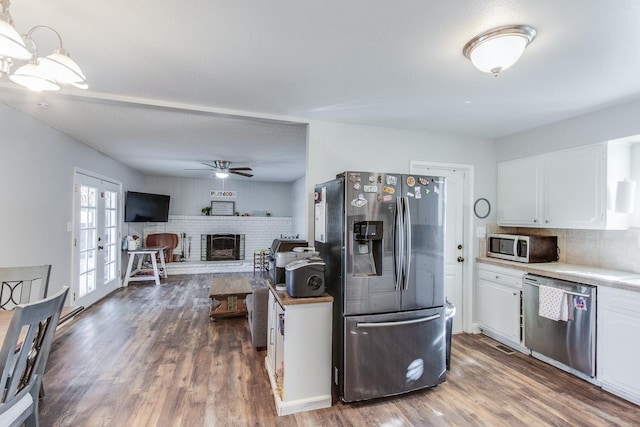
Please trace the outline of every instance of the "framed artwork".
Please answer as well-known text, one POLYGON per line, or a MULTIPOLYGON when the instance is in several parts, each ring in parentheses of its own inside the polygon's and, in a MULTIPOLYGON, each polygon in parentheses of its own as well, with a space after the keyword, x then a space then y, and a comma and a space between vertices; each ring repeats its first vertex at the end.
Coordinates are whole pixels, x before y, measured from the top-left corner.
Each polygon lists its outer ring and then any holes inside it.
POLYGON ((216 216, 233 216, 235 213, 235 202, 231 201, 211 201, 211 215, 216 216))

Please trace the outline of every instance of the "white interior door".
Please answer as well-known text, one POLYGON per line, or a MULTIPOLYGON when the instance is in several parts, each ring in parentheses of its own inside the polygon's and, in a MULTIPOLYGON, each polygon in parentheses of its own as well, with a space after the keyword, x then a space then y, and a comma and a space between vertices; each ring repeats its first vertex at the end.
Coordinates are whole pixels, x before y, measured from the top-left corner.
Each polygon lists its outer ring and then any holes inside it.
POLYGON ((456 307, 456 314, 453 320, 453 333, 463 331, 464 296, 463 287, 463 270, 465 249, 464 244, 464 217, 463 213, 464 203, 464 186, 465 172, 460 170, 440 169, 424 166, 420 167, 416 166, 411 169, 412 173, 436 176, 442 176, 446 178, 446 227, 445 232, 446 236, 445 249, 445 298, 456 307))
POLYGON ((74 201, 74 230, 73 251, 74 267, 73 306, 89 306, 119 286, 120 258, 120 210, 121 190, 120 185, 101 178, 90 176, 84 173, 76 172, 75 178, 74 201))

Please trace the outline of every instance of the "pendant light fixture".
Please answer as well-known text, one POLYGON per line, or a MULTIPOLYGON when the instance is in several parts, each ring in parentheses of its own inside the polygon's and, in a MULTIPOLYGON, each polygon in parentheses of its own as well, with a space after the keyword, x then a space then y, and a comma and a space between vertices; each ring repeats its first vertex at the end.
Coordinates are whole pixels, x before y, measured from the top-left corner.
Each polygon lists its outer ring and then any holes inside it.
POLYGON ((0 0, 0 76, 7 75, 12 82, 35 91, 48 91, 59 90, 61 85, 70 85, 82 89, 87 89, 88 85, 85 77, 78 65, 72 60, 63 46, 60 34, 54 29, 48 26, 40 25, 31 28, 27 34, 20 35, 13 26, 13 20, 9 12, 10 0, 0 0), (39 57, 36 44, 32 36, 34 32, 40 30, 47 30, 53 33, 57 37, 59 45, 51 54, 45 57, 39 57), (25 65, 20 67, 11 74, 11 69, 15 61, 28 61, 25 65))
POLYGON ((463 51, 464 56, 471 60, 475 67, 484 72, 490 73, 496 76, 502 71, 512 66, 520 57, 526 48, 534 39, 536 35, 536 30, 530 26, 522 25, 510 25, 496 28, 483 33, 476 36, 472 39, 464 46, 463 51))

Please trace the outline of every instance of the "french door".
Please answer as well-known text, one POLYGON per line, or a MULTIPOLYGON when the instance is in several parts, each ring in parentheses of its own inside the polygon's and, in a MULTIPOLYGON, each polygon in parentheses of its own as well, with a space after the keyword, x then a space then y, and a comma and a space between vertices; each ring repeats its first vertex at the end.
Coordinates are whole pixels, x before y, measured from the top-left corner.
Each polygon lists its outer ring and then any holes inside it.
POLYGON ((74 269, 73 306, 89 306, 119 286, 120 268, 120 251, 121 185, 114 182, 82 172, 76 171, 75 178, 74 198, 73 263, 74 269))

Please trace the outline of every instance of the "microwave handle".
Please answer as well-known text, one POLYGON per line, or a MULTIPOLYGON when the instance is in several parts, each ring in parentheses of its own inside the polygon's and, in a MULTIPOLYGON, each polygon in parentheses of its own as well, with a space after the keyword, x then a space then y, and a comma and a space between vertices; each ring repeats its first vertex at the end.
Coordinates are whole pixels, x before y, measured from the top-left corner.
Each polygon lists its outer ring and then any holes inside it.
POLYGON ((518 247, 518 242, 519 238, 517 237, 516 236, 513 240, 513 253, 514 257, 518 257, 519 255, 517 251, 518 247))

